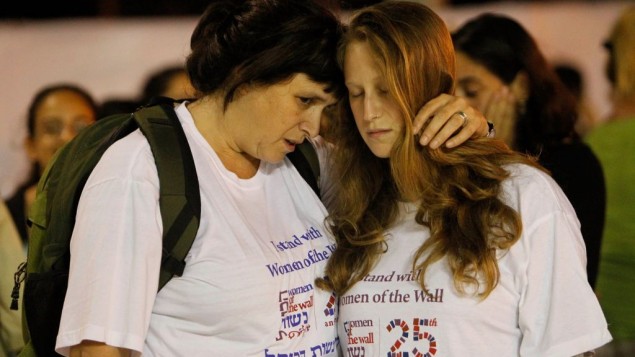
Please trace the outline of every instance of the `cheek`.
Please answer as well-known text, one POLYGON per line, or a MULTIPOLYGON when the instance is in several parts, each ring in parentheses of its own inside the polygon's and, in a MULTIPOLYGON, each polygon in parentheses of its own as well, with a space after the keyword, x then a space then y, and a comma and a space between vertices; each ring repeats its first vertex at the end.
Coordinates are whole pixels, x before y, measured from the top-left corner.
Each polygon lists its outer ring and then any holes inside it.
POLYGON ((397 130, 397 137, 399 137, 403 136, 406 130, 404 121, 402 120, 401 120, 396 124, 397 130))
POLYGON ((352 102, 350 105, 353 116, 357 126, 360 127, 360 125, 364 122, 363 117, 363 105, 360 104, 356 102, 352 102))
POLYGON ((63 146, 73 139, 75 135, 70 135, 64 134, 66 135, 58 135, 54 136, 52 135, 48 136, 43 140, 41 144, 44 151, 46 151, 48 155, 52 155, 63 146))
POLYGON ((33 159, 39 163, 43 168, 52 157, 56 151, 61 146, 57 144, 58 140, 53 140, 50 136, 45 136, 45 137, 37 139, 37 141, 33 148, 33 159))
POLYGON ((35 145, 36 150, 39 152, 45 152, 54 150, 54 148, 58 146, 58 142, 60 141, 57 136, 49 135, 42 135, 34 139, 35 145))
POLYGON ((386 111, 389 115, 392 122, 392 126, 397 129, 399 133, 403 132, 406 125, 405 122, 406 120, 402 114, 398 106, 394 101, 391 101, 385 105, 386 111))

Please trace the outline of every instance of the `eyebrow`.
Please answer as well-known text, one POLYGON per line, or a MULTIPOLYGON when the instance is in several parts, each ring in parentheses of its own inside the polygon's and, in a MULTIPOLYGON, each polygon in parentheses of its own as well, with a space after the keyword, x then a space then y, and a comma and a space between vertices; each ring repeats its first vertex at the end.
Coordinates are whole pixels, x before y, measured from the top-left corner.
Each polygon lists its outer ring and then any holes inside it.
POLYGON ((456 80, 459 82, 477 82, 479 81, 477 77, 473 76, 470 75, 470 76, 461 77, 456 80))
POLYGON ((457 84, 466 85, 471 85, 469 84, 476 85, 480 85, 482 84, 481 80, 474 76, 466 76, 468 77, 458 78, 457 80, 457 84))
POLYGON ((316 93, 315 98, 321 102, 326 103, 328 104, 326 105, 331 105, 336 104, 339 100, 339 98, 332 94, 323 91, 324 95, 316 93))

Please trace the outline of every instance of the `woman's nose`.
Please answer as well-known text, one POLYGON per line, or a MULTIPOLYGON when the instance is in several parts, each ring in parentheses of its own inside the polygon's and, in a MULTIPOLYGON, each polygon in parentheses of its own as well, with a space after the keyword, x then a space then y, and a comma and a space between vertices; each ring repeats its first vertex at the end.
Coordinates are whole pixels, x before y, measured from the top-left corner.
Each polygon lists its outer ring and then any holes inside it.
POLYGON ((364 102, 364 119, 367 121, 372 121, 376 119, 380 116, 380 107, 377 100, 376 100, 370 96, 366 96, 364 102))

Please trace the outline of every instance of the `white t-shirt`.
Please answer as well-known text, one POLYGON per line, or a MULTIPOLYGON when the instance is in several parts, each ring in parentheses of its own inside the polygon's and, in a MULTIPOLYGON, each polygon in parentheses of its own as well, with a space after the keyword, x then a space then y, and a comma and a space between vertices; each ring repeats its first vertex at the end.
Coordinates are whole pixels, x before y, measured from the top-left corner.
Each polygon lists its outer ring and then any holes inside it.
POLYGON ((287 159, 278 164, 262 163, 256 175, 249 179, 241 179, 226 170, 213 150, 197 130, 184 104, 177 111, 193 154, 199 180, 202 206, 200 227, 187 259, 183 276, 174 278, 157 294, 161 249, 162 224, 158 204, 158 176, 149 145, 141 132, 137 130, 108 149, 87 182, 79 203, 76 223, 71 243, 71 259, 69 285, 56 346, 57 351, 67 355, 70 347, 87 339, 133 350, 146 356, 223 356, 336 355, 339 348, 336 331, 336 304, 334 295, 316 288, 314 279, 322 275, 326 260, 334 248, 332 240, 327 237, 323 224, 326 211, 322 203, 287 159))
POLYGON ((499 260, 500 282, 486 300, 458 295, 445 259, 431 266, 426 275, 426 286, 432 296, 425 298, 412 270, 412 261, 415 251, 429 236, 429 230, 415 223, 415 205, 403 205, 402 218, 388 233, 387 251, 370 274, 339 299, 340 312, 338 330, 344 355, 374 357, 378 356, 453 357, 570 356, 596 348, 611 340, 605 319, 595 296, 587 281, 585 269, 586 260, 585 249, 575 212, 559 187, 546 174, 525 165, 509 166, 512 177, 503 183, 504 201, 521 214, 523 226, 522 237, 499 260))

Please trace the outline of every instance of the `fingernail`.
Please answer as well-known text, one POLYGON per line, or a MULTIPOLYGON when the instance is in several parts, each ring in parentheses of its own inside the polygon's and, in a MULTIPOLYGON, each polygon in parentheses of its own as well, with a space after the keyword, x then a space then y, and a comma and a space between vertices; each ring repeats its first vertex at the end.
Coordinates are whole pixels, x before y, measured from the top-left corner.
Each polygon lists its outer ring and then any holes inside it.
POLYGON ((439 142, 436 140, 435 140, 430 143, 430 147, 433 149, 435 149, 439 146, 439 142))
POLYGON ((423 146, 427 145, 430 139, 429 137, 424 135, 424 136, 421 137, 420 142, 423 146))

